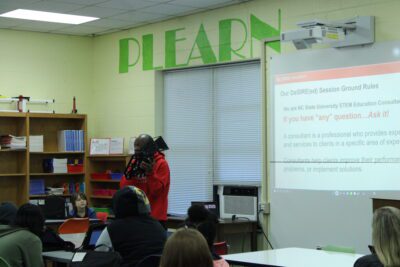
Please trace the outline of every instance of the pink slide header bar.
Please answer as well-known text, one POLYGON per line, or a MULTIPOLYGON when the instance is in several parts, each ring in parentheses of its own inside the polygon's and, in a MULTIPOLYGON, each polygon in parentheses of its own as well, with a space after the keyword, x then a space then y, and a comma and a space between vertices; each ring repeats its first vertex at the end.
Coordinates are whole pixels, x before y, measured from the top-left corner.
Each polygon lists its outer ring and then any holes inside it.
POLYGON ((400 61, 396 61, 394 62, 384 63, 359 66, 351 67, 339 68, 323 70, 302 72, 291 73, 279 75, 275 75, 275 84, 284 84, 302 82, 307 82, 314 81, 335 79, 357 77, 377 75, 396 73, 400 73, 400 61))

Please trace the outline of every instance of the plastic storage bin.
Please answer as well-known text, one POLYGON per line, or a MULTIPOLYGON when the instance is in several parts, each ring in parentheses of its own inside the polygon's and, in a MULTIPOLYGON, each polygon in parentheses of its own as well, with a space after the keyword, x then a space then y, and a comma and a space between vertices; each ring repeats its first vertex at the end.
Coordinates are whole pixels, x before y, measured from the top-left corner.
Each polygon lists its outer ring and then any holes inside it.
POLYGON ((67 172, 70 173, 83 173, 84 171, 83 164, 68 164, 67 167, 67 172))
POLYGON ((91 176, 92 179, 97 180, 108 180, 110 179, 110 175, 107 173, 92 173, 91 176))
POLYGON ((123 173, 110 173, 110 176, 112 180, 121 180, 121 179, 123 175, 123 173))

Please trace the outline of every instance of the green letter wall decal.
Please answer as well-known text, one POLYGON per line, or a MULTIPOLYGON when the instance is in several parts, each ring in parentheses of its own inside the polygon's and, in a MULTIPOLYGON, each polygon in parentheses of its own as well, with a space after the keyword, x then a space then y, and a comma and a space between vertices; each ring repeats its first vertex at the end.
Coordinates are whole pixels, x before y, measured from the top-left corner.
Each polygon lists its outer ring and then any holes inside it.
POLYGON ((187 63, 188 65, 190 60, 200 58, 203 60, 203 63, 208 64, 216 63, 217 61, 216 57, 212 49, 204 28, 203 24, 201 24, 195 41, 192 47, 187 63), (200 53, 200 56, 196 57, 192 57, 193 52, 196 44, 198 48, 200 53))
POLYGON ((238 19, 228 19, 224 20, 219 21, 219 60, 222 61, 228 61, 232 60, 232 53, 243 59, 247 58, 245 56, 238 53, 244 46, 246 44, 247 38, 247 30, 246 25, 242 20, 238 19), (232 22, 235 22, 234 21, 238 22, 242 25, 245 32, 245 37, 244 35, 243 41, 241 45, 238 49, 233 50, 231 45, 232 29, 232 22))
POLYGON ((186 64, 177 64, 176 61, 176 42, 186 40, 186 38, 181 38, 177 39, 176 34, 177 31, 180 31, 186 29, 184 28, 180 28, 178 29, 170 30, 165 32, 165 67, 168 68, 186 66, 186 64))
MULTIPOLYGON (((251 56, 253 56, 253 43, 252 38, 254 38, 258 40, 263 40, 261 39, 268 38, 278 36, 280 35, 280 29, 278 30, 267 24, 259 19, 255 16, 251 15, 250 21, 251 25, 251 56)), ((269 46, 275 50, 275 51, 280 52, 280 42, 272 42, 274 43, 269 43, 268 46, 269 46)), ((280 21, 280 17, 279 15, 279 19, 280 21)))
POLYGON ((120 53, 119 54, 119 73, 127 73, 130 66, 131 67, 132 67, 136 65, 139 59, 140 55, 140 45, 136 38, 125 38, 124 39, 120 39, 119 44, 120 53), (137 46, 138 51, 136 59, 132 64, 129 64, 129 41, 133 41, 137 46))
POLYGON ((143 68, 143 70, 155 70, 163 68, 161 66, 155 67, 154 67, 153 63, 154 65, 153 59, 154 61, 153 53, 154 49, 153 48, 153 34, 149 34, 147 35, 143 35, 142 38, 143 58, 142 62, 143 68))

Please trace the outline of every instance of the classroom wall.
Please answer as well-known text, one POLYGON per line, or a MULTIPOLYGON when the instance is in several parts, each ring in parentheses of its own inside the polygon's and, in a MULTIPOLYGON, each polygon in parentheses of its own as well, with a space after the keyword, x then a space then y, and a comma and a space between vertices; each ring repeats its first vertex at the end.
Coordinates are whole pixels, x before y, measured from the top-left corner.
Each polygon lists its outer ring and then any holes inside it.
MULTIPOLYGON (((397 13, 400 7, 400 1, 396 0, 255 0, 198 14, 191 15, 99 37, 80 37, 18 31, 0 30, 0 94, 10 96, 22 94, 38 98, 56 98, 56 111, 69 113, 72 106, 72 97, 77 96, 79 113, 88 113, 89 121, 89 136, 101 137, 116 136, 125 137, 126 143, 129 137, 143 132, 154 134, 162 134, 162 80, 161 69, 209 64, 258 58, 260 54, 259 39, 276 35, 280 29, 284 31, 297 28, 295 23, 316 18, 331 20, 348 18, 358 15, 374 15, 376 19, 376 42, 400 39, 400 32, 396 30, 400 22, 400 17, 397 13), (120 62, 127 59, 121 51, 126 39, 129 55, 127 61, 133 66, 123 69, 120 62), (230 46, 236 52, 228 52, 230 46), (281 16, 279 20, 279 9, 281 16)), ((280 47, 275 45, 272 50, 286 53, 295 50, 291 44, 285 44, 280 47)), ((263 191, 265 191, 267 181, 263 181, 263 191)))
MULTIPOLYGON (((91 98, 91 93, 93 86, 92 64, 93 54, 92 50, 93 42, 93 38, 20 31, 4 30, 0 30, 0 95, 10 97, 14 97, 20 95, 28 96, 34 99, 55 99, 56 103, 47 107, 43 106, 30 106, 34 109, 39 110, 46 110, 54 108, 57 113, 70 113, 72 109, 73 96, 76 96, 77 102, 77 108, 79 113, 89 113, 94 103, 91 98)), ((0 109, 9 109, 14 107, 0 102, 0 109)), ((89 123, 89 131, 93 128, 89 123)))

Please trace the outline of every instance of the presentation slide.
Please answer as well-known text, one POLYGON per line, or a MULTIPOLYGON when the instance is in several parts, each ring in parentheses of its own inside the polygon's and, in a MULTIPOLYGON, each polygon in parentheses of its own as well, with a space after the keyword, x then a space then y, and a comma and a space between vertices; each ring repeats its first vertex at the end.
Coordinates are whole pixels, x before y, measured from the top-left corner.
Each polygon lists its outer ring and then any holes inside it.
POLYGON ((273 103, 273 148, 271 162, 273 166, 274 189, 332 190, 339 194, 343 191, 359 191, 400 190, 400 60, 395 62, 311 71, 280 74, 274 76, 273 103))

